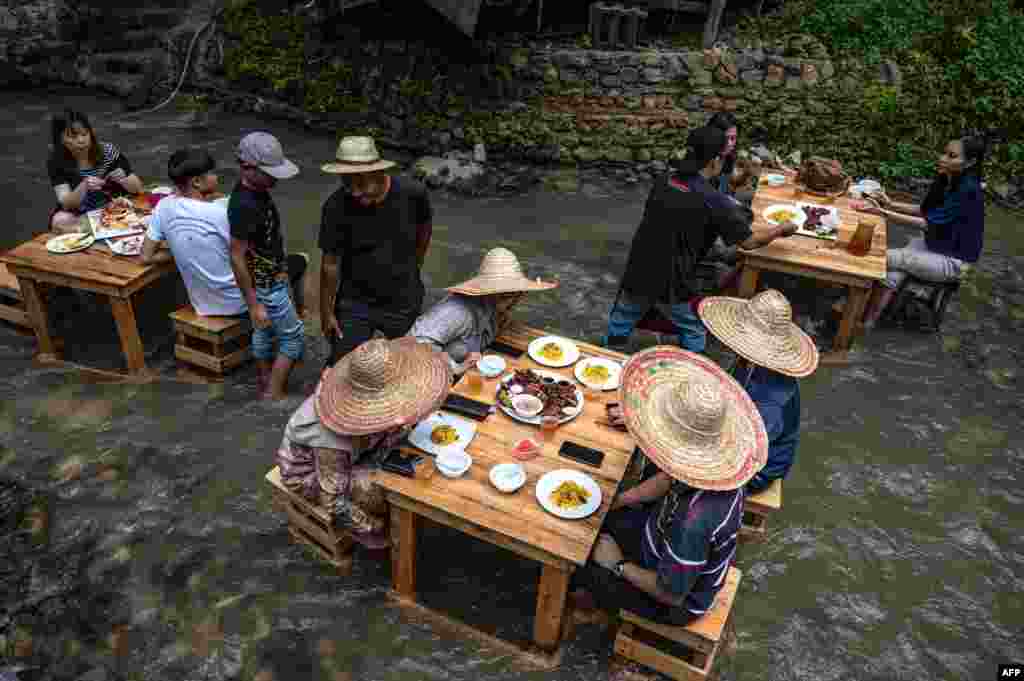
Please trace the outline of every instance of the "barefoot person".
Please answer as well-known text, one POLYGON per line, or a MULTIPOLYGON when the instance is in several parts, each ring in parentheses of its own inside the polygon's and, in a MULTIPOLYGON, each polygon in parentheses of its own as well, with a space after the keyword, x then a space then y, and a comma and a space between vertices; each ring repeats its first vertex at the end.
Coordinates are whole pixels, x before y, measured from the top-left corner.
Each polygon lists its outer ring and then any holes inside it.
POLYGON ((284 397, 288 378, 295 362, 302 357, 304 349, 304 325, 290 294, 290 282, 279 213, 269 193, 277 181, 294 177, 300 170, 286 158, 277 139, 266 132, 254 132, 244 137, 238 146, 237 157, 240 167, 240 180, 232 192, 227 210, 231 233, 231 262, 236 281, 245 299, 253 326, 252 351, 257 363, 261 389, 266 397, 279 400, 284 397))
POLYGON ((321 504, 331 511, 336 525, 351 531, 356 541, 371 549, 388 547, 386 504, 381 491, 373 482, 373 473, 391 448, 406 436, 414 425, 438 408, 448 394, 451 376, 445 355, 409 338, 391 341, 378 339, 368 341, 324 371, 314 394, 305 400, 289 420, 276 458, 284 486, 315 504, 321 504))
POLYGON ((513 307, 529 292, 549 290, 557 286, 556 282, 542 282, 539 278, 532 280, 526 277, 516 256, 505 248, 496 248, 487 252, 482 261, 476 277, 448 288, 450 294, 417 318, 408 335, 447 353, 454 375, 461 375, 479 358, 481 353, 501 334, 513 307))
POLYGON ((799 440, 801 413, 800 393, 797 379, 811 375, 818 365, 819 353, 812 339, 792 321, 792 311, 789 301, 777 290, 766 290, 749 300, 725 297, 708 297, 702 300, 698 310, 701 320, 712 334, 740 357, 732 375, 746 390, 762 417, 768 438, 768 456, 766 465, 747 483, 747 492, 752 494, 764 491, 775 479, 784 479, 793 464, 799 440))
POLYGON ((616 497, 589 562, 574 578, 578 605, 590 595, 603 610, 627 609, 649 620, 684 626, 709 610, 734 556, 743 511, 744 487, 765 463, 767 446, 763 423, 749 397, 737 383, 709 359, 674 347, 658 346, 633 355, 623 370, 621 391, 624 422, 642 451, 659 470, 654 476, 616 497))

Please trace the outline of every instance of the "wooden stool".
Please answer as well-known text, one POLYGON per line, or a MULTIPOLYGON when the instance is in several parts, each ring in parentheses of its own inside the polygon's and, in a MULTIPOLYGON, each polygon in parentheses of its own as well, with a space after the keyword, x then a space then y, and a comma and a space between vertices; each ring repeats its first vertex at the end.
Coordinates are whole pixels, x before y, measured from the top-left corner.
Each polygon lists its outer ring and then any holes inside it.
POLYGON ((246 318, 208 316, 198 315, 190 305, 171 313, 170 318, 174 321, 177 338, 175 349, 175 357, 180 361, 222 375, 250 359, 251 355, 249 333, 251 329, 251 322, 246 318))
POLYGON ((937 283, 918 279, 912 276, 907 276, 891 303, 886 315, 891 319, 906 317, 906 307, 913 302, 919 302, 925 313, 925 318, 919 319, 919 330, 927 332, 935 332, 939 331, 943 322, 948 304, 959 289, 961 284, 960 279, 949 282, 937 283))
POLYGON ((287 489, 281 479, 279 467, 275 466, 264 476, 273 488, 274 504, 284 510, 288 518, 288 529, 294 540, 310 549, 320 557, 345 574, 351 569, 354 540, 347 531, 334 528, 328 510, 322 506, 314 504, 287 489))
POLYGON ((744 513, 739 535, 740 541, 762 541, 766 534, 768 516, 781 508, 782 498, 782 483, 781 479, 776 479, 765 489, 759 493, 748 496, 744 502, 744 513))
POLYGON ((722 643, 723 633, 731 611, 742 574, 737 568, 729 567, 725 582, 718 593, 713 607, 703 616, 686 626, 673 626, 652 622, 626 610, 620 612, 622 621, 614 643, 615 654, 629 660, 646 666, 679 681, 694 681, 708 679, 722 643), (640 638, 655 639, 666 639, 685 650, 678 656, 659 650, 640 638))
POLYGON ((0 319, 10 323, 22 329, 32 331, 32 325, 28 317, 17 278, 8 271, 5 265, 0 264, 0 319))

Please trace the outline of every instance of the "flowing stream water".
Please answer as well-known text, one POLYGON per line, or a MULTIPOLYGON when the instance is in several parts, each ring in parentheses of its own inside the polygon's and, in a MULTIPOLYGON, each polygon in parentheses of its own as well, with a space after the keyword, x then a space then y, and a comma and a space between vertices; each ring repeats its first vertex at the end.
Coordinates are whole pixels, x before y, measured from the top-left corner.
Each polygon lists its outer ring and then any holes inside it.
MULTIPOLYGON (((224 384, 208 386, 165 380, 144 384, 97 381, 75 371, 32 365, 33 340, 0 329, 0 514, 0 581, 0 679, 423 680, 607 678, 611 640, 598 625, 579 626, 558 670, 533 672, 509 657, 421 622, 388 600, 389 563, 358 554, 351 574, 343 577, 291 541, 264 480, 291 410, 316 380, 324 348, 311 336, 311 356, 297 371, 295 396, 276 406, 255 401, 251 368, 224 384)), ((801 384, 804 409, 799 454, 765 544, 742 546, 737 565, 745 572, 734 611, 738 648, 720 661, 721 678, 741 680, 935 679, 971 681, 994 678, 997 662, 1024 661, 1024 493, 1020 341, 1024 318, 1020 216, 991 210, 983 262, 952 304, 941 333, 879 329, 858 346, 848 367, 823 367, 801 384)), ((574 194, 537 191, 507 199, 434 198, 435 234, 424 273, 433 300, 443 287, 472 273, 485 249, 504 244, 521 256, 530 272, 556 275, 562 286, 530 298, 519 313, 527 322, 593 341, 601 335, 646 193, 641 189, 612 192, 586 186, 574 194)), ((242 132, 263 127, 277 134, 303 174, 275 189, 290 247, 313 255, 307 292, 315 305, 319 208, 338 183, 317 168, 333 154, 336 140, 276 121, 233 115, 214 116, 208 127, 190 127, 181 111, 125 118, 114 99, 74 91, 9 93, 0 115, 0 186, 7 213, 0 248, 10 247, 43 229, 54 198, 45 173, 48 115, 64 104, 90 112, 101 136, 120 145, 145 181, 162 181, 168 154, 184 144, 204 145, 224 166, 220 181, 227 190, 234 184, 233 151, 242 132)), ((425 603, 510 638, 530 637, 538 568, 511 554, 441 528, 427 527, 422 540, 418 584, 425 603)), ((104 307, 88 300, 70 304, 55 322, 66 337, 68 358, 97 367, 118 368, 120 359, 113 323, 104 307)), ((180 290, 170 286, 142 297, 139 305, 150 364, 169 374, 166 316, 180 290)), ((907 234, 896 231, 889 244, 901 245, 907 234)))

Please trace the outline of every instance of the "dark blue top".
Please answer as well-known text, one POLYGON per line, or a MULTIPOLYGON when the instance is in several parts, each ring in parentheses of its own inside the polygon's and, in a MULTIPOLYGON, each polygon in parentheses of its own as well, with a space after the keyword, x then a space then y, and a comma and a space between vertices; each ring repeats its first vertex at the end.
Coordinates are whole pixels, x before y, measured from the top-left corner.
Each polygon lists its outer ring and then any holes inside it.
POLYGON ((955 187, 944 194, 942 202, 927 209, 925 213, 928 229, 925 238, 926 245, 930 251, 958 259, 964 262, 974 263, 979 259, 983 242, 984 220, 984 198, 979 178, 974 174, 961 176, 955 187))
MULTIPOLYGON (((769 443, 768 458, 765 467, 754 476, 747 485, 747 490, 750 495, 762 491, 774 480, 785 478, 794 461, 799 438, 800 416, 800 399, 797 379, 757 366, 743 385, 760 412, 764 422, 769 443)), ((743 381, 741 375, 738 380, 743 381)))

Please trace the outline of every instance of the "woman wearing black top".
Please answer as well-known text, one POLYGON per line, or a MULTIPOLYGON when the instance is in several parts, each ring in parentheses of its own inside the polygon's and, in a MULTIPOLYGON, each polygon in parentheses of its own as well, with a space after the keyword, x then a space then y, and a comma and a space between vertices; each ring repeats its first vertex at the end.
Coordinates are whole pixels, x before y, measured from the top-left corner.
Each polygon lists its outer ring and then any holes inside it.
POLYGON ((53 118, 51 125, 51 153, 48 163, 48 173, 57 198, 57 206, 50 217, 50 229, 59 232, 76 231, 83 214, 104 206, 116 195, 140 193, 143 188, 141 180, 133 172, 128 160, 114 144, 99 142, 89 121, 84 113, 69 109, 53 118))

